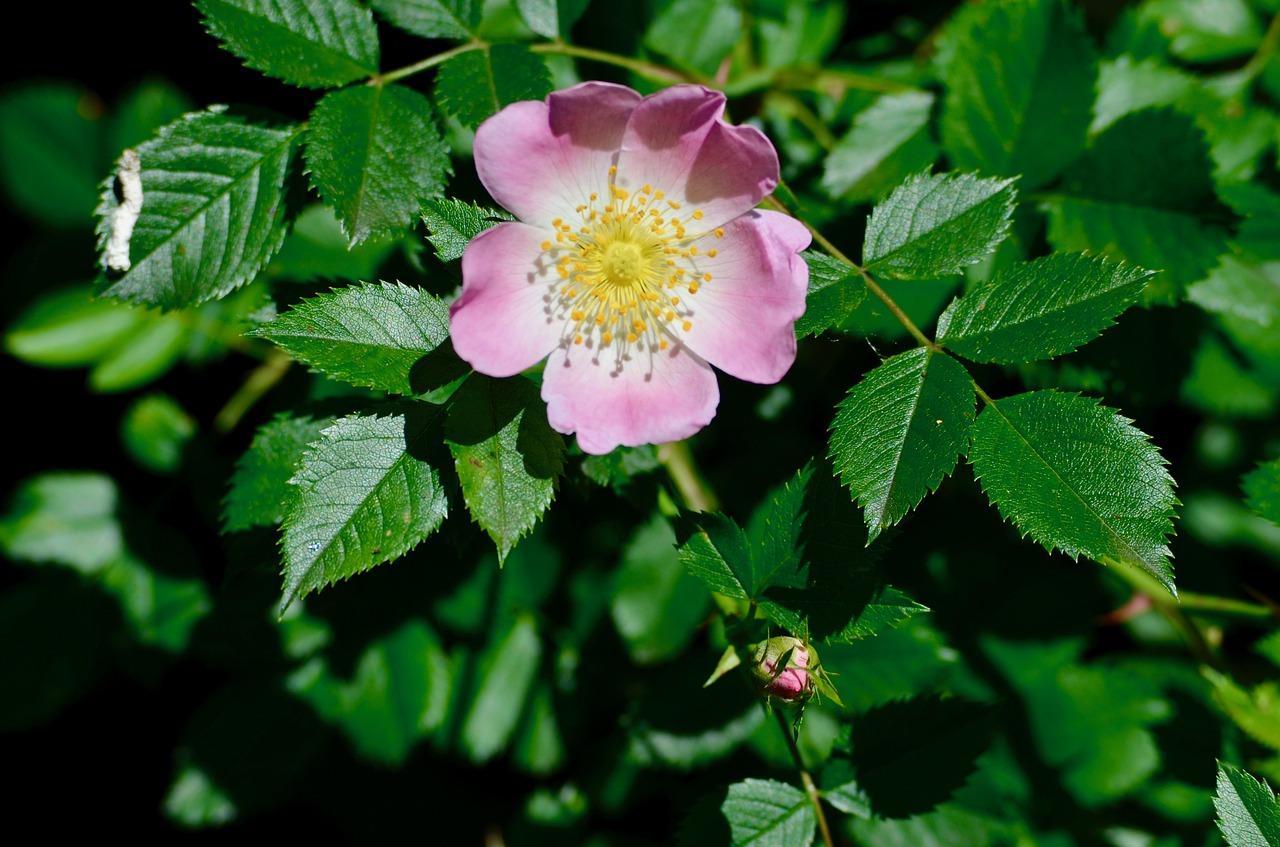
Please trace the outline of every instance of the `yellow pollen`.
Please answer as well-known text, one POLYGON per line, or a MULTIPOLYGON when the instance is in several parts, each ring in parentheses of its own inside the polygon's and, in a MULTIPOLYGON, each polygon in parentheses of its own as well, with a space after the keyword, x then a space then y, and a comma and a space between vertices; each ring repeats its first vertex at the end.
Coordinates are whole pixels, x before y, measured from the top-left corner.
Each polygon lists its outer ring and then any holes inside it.
POLYGON ((689 255, 696 255, 698 252, 698 247, 695 245, 689 248, 689 255))
POLYGON ((689 294, 696 294, 699 289, 699 284, 695 280, 689 284, 688 289, 689 294))
POLYGON ((670 298, 671 305, 679 305, 680 301, 680 298, 674 296, 670 298))
POLYGON ((666 350, 669 345, 668 340, 664 339, 660 341, 659 349, 666 350))
POLYGON ((673 209, 681 209, 681 204, 673 200, 669 200, 668 205, 673 209))
POLYGON ((629 343, 634 343, 638 340, 638 336, 634 333, 630 333, 625 337, 629 343))
POLYGON ((589 196, 590 200, 594 201, 598 199, 598 195, 596 192, 592 192, 589 196))
POLYGON ((692 214, 693 219, 698 220, 702 220, 704 216, 703 211, 699 210, 695 210, 692 214))
POLYGON ((650 184, 645 184, 641 190, 641 193, 648 194, 652 194, 653 190, 650 184))
POLYGON ((544 251, 550 250, 552 245, 551 245, 550 241, 543 241, 541 244, 541 249, 544 251))
POLYGON ((610 166, 609 171, 610 176, 618 174, 617 173, 617 167, 615 166, 610 166))
POLYGON ((718 251, 713 248, 708 250, 706 255, 711 258, 717 257, 718 251))
POLYGON ((567 269, 562 265, 557 265, 557 271, 561 278, 567 280, 569 277, 569 273, 567 269))
POLYGON ((603 262, 604 270, 610 279, 621 282, 636 282, 642 274, 644 261, 641 249, 637 244, 627 241, 616 241, 606 248, 603 262))
POLYGON ((605 319, 604 315, 597 315, 594 322, 598 325, 604 325, 606 319, 605 319))
POLYGON ((613 339, 612 333, 605 331, 602 335, 602 343, 607 345, 611 343, 613 339))
POLYGON ((683 322, 682 327, 685 332, 690 331, 692 327, 692 323, 687 320, 683 322))
POLYGON ((711 273, 708 272, 703 274, 703 280, 708 282, 712 280, 713 277, 711 273))
POLYGON ((665 195, 662 190, 658 190, 654 192, 654 199, 659 200, 663 199, 665 195))
POLYGON ((724 232, 723 228, 715 228, 714 233, 716 238, 721 238, 724 236, 724 232))
POLYGON ((579 345, 583 343, 583 336, 579 334, 575 336, 574 343, 575 344, 579 345))
POLYGON ((575 321, 581 321, 585 319, 585 313, 580 310, 576 310, 571 313, 571 319, 575 321))

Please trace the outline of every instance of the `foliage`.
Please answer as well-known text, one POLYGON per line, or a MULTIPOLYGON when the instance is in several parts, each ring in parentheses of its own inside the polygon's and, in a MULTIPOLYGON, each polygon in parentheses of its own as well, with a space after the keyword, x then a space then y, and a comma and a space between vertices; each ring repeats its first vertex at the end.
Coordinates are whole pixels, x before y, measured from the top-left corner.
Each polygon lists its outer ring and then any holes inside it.
POLYGON ((326 841, 626 845, 1138 845, 1280 845, 1280 646, 1275 583, 1280 545, 1280 5, 1274 0, 1011 1, 869 4, 772 0, 197 0, 120 9, 32 8, 55 38, 78 29, 94 40, 35 59, 0 95, 0 195, 9 211, 3 328, 13 432, 0 508, 0 663, 14 830, 99 835, 103 820, 157 842, 192 829, 326 841), (453 352, 448 321, 470 241, 513 216, 487 195, 471 154, 475 128, 505 107, 595 78, 650 92, 682 82, 723 90, 731 123, 759 127, 778 150, 782 184, 761 206, 798 217, 813 233, 795 366, 775 387, 721 379, 717 418, 692 440, 588 456, 548 421, 539 368, 501 380, 475 372, 453 352), (767 641, 805 645, 811 686, 793 703, 767 692, 756 650, 767 641))

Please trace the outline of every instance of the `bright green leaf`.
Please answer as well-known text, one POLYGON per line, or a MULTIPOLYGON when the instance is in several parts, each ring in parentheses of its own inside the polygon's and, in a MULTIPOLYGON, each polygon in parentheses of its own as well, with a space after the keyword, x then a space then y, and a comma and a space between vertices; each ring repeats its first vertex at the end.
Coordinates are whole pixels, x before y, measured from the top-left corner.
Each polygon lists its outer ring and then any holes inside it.
POLYGON ((1208 277, 1189 286, 1186 298, 1209 313, 1233 316, 1258 325, 1268 330, 1280 327, 1280 262, 1248 263, 1229 255, 1224 255, 1208 277))
POLYGON ((514 746, 514 758, 518 767, 532 774, 544 776, 556 770, 565 760, 564 743, 557 720, 551 687, 545 683, 535 686, 520 734, 516 739, 514 746))
POLYGON ((57 227, 86 227, 90 222, 94 204, 94 185, 101 179, 99 150, 100 134, 94 101, 88 92, 66 84, 29 84, 0 96, 0 176, 6 193, 13 203, 45 224, 57 227))
POLYGON ((151 567, 127 552, 101 573, 102 586, 117 599, 136 638, 143 643, 152 644, 173 653, 181 653, 186 647, 195 626, 213 607, 202 579, 194 578, 181 578, 170 576, 151 567))
POLYGON ((222 789, 197 765, 187 764, 178 773, 169 787, 162 804, 163 812, 167 818, 180 826, 194 829, 221 826, 235 820, 238 810, 233 799, 222 789))
POLYGON ((251 334, 271 340, 295 358, 336 379, 407 396, 428 389, 426 374, 433 364, 447 359, 448 320, 447 307, 437 298, 418 288, 383 282, 348 287, 304 301, 251 334))
POLYGON ((442 138, 429 101, 413 90, 397 85, 351 87, 326 94, 316 106, 309 121, 305 155, 312 183, 326 203, 334 207, 353 245, 374 237, 398 233, 410 225, 423 200, 440 194, 451 171, 448 148, 442 138))
POLYGON ((714 74, 723 58, 729 53, 740 38, 744 16, 737 5, 726 0, 675 0, 653 20, 644 36, 645 46, 672 59, 682 66, 708 76, 714 74))
POLYGON ((259 429, 248 449, 239 459, 231 478, 222 516, 225 532, 238 532, 257 526, 273 526, 283 521, 286 513, 285 504, 292 491, 288 483, 296 471, 309 444, 319 440, 321 432, 334 422, 328 418, 315 419, 304 417, 279 417, 259 429))
POLYGON ((474 373, 450 400, 444 433, 455 462, 464 498, 472 517, 496 543, 500 564, 520 539, 532 529, 554 498, 557 480, 563 469, 564 438, 550 427, 537 386, 522 376, 501 380, 474 373))
POLYGON ((1147 437, 1127 419, 1090 398, 1051 391, 1037 391, 995 401, 981 412, 971 431, 970 461, 988 496, 1001 513, 1048 550, 1060 549, 1074 559, 1082 554, 1104 564, 1142 567, 1173 593, 1173 576, 1166 539, 1173 530, 1171 519, 1176 502, 1164 461, 1147 437))
POLYGON ((809 286, 806 298, 806 309, 804 314, 796 323, 796 331, 798 338, 818 334, 841 325, 866 297, 867 290, 855 269, 836 259, 813 251, 806 251, 801 254, 809 266, 809 286))
POLYGON ((924 348, 917 348, 887 360, 864 377, 843 400, 831 428, 830 455, 842 479, 862 506, 871 541, 885 528, 898 522, 951 472, 965 446, 967 433, 975 414, 976 399, 970 379, 963 366, 949 356, 924 348))
POLYGON ((956 166, 1004 176, 1022 176, 1025 189, 1045 184, 1076 158, 1084 146, 1095 94, 1096 70, 1091 45, 1077 14, 1061 0, 1005 0, 966 7, 947 30, 940 70, 946 89, 941 126, 944 148, 956 166))
POLYGON ((516 5, 521 17, 533 32, 550 39, 567 38, 572 26, 586 9, 590 0, 516 0, 516 5))
POLYGON ((514 732, 539 669, 542 647, 534 619, 528 614, 520 615, 508 631, 480 658, 479 681, 461 732, 463 749, 475 763, 484 763, 505 749, 514 732))
POLYGON ((682 565, 676 551, 676 537, 667 521, 658 515, 635 531, 623 550, 610 607, 615 627, 625 643, 632 658, 638 664, 653 664, 676 656, 686 647, 708 610, 709 598, 705 589, 682 565))
MULTIPOLYGON (((130 301, 158 305, 166 309, 190 305, 222 296, 253 279, 284 240, 286 217, 284 186, 300 131, 299 126, 278 129, 247 123, 218 108, 191 114, 161 130, 158 137, 137 148, 141 169, 142 210, 129 243, 130 268, 118 277, 102 277, 98 283, 99 294, 130 301)), ((121 206, 109 182, 98 205, 100 249, 108 245, 121 206)))
POLYGON ((422 218, 430 233, 428 239, 436 249, 437 256, 444 262, 454 261, 461 258, 470 240, 484 230, 512 217, 504 211, 482 207, 475 204, 455 199, 432 198, 425 201, 421 208, 422 218))
POLYGON ((1204 666, 1200 672, 1212 687, 1214 701, 1227 716, 1251 738, 1275 750, 1280 750, 1280 684, 1272 680, 1262 682, 1247 691, 1233 681, 1231 677, 1204 666))
POLYGON ((49 473, 26 480, 17 488, 8 511, 0 519, 0 544, 6 556, 15 561, 62 564, 85 574, 97 573, 106 568, 124 552, 124 539, 116 515, 118 495, 114 481, 105 475, 89 473, 49 473))
POLYGON ((1010 364, 1048 358, 1073 351, 1113 324, 1113 318, 1134 303, 1153 272, 1081 254, 1056 254, 1001 269, 992 278, 955 301, 939 321, 938 341, 950 350, 974 361, 1010 364))
POLYGON ((376 28, 370 11, 353 0, 197 0, 206 28, 250 67, 295 85, 310 87, 335 87, 370 76, 378 71, 379 46, 376 28))
POLYGON ((1096 134, 1108 128, 1123 116, 1151 107, 1173 105, 1197 89, 1196 76, 1163 64, 1153 58, 1137 62, 1131 55, 1122 55, 1116 59, 1102 62, 1098 83, 1098 97, 1094 107, 1094 117, 1089 132, 1096 134))
POLYGON ((283 528, 284 587, 281 608, 287 608, 293 600, 404 554, 439 526, 448 511, 447 498, 439 476, 439 409, 423 403, 400 405, 401 413, 374 416, 347 416, 322 432, 322 438, 308 449, 291 483, 297 487, 287 505, 283 528))
POLYGON ((370 5, 381 15, 397 27, 425 38, 467 39, 474 35, 483 4, 482 0, 371 0, 370 5))
POLYGON ((133 339, 140 325, 148 323, 149 312, 110 301, 92 298, 87 288, 73 287, 47 294, 33 303, 6 331, 5 348, 11 354, 28 363, 48 367, 74 367, 92 364, 133 339))
POLYGON ((729 787, 727 796, 720 809, 730 824, 733 847, 749 845, 756 847, 807 847, 813 842, 816 819, 812 805, 804 791, 788 784, 772 780, 748 779, 729 787))
POLYGON ((524 100, 540 100, 551 91, 552 86, 545 60, 524 46, 512 44, 496 44, 486 49, 472 50, 453 57, 442 66, 436 80, 437 92, 443 108, 466 126, 473 127, 511 103, 524 100))
POLYGON ((181 464, 183 450, 196 432, 196 422, 177 401, 164 394, 153 393, 141 398, 129 408, 122 422, 121 435, 127 452, 142 466, 159 473, 173 473, 181 464))
POLYGON ((1250 53, 1257 47, 1263 36, 1262 28, 1246 0, 1152 0, 1144 6, 1143 12, 1157 19, 1162 33, 1170 38, 1169 49, 1176 57, 1192 62, 1213 62, 1250 53))
POLYGON ((970 174, 921 174, 909 178, 886 199, 875 207, 868 222, 863 249, 863 262, 866 269, 887 277, 903 279, 931 279, 957 273, 989 254, 1008 233, 1016 193, 1012 179, 981 179, 970 174))
POLYGON ((1280 847, 1280 810, 1277 806, 1275 795, 1265 780, 1260 783, 1250 774, 1230 764, 1219 762, 1216 793, 1213 803, 1218 813, 1218 825, 1229 847, 1280 847))
POLYGON ((191 330, 180 316, 172 315, 161 316, 152 315, 150 320, 144 321, 128 340, 105 355, 95 365, 89 375, 89 385, 95 392, 109 393, 127 391, 146 384, 168 372, 182 357, 191 339, 191 330))
POLYGON ((908 176, 930 166, 937 159, 938 149, 929 132, 928 126, 935 95, 920 90, 885 95, 857 116, 851 129, 832 149, 825 162, 821 185, 831 198, 857 202, 877 199, 908 176))
POLYGON ((1253 470, 1246 474, 1242 480, 1242 487, 1246 495, 1246 504, 1258 514, 1276 524, 1280 524, 1280 458, 1270 461, 1261 463, 1253 470))

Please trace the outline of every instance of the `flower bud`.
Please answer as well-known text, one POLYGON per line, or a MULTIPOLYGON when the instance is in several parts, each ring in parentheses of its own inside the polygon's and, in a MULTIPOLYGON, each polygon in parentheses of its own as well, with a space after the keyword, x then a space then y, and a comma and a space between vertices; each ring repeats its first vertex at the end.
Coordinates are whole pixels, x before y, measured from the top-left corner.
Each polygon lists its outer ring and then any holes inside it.
POLYGON ((788 702, 806 699, 812 694, 814 682, 808 670, 811 659, 817 659, 812 648, 799 639, 788 636, 779 636, 760 643, 755 654, 755 665, 753 672, 764 693, 788 702), (790 654, 785 666, 779 671, 779 663, 790 650, 790 654))

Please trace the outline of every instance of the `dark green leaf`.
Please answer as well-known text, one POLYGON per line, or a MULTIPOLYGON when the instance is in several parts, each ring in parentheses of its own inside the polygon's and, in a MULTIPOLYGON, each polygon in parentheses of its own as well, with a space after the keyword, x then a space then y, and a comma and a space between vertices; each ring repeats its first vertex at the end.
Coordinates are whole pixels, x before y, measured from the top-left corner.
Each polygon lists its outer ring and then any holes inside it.
POLYGON ((516 5, 521 17, 533 32, 550 39, 567 38, 572 26, 586 9, 590 0, 516 0, 516 5))
POLYGON ((89 224, 94 204, 94 185, 101 179, 99 155, 100 130, 93 118, 94 102, 88 92, 66 84, 29 84, 0 97, 0 173, 6 193, 13 203, 45 224, 58 227, 84 227, 89 224))
POLYGON ((1057 250, 1098 252, 1143 267, 1164 271, 1144 291, 1144 302, 1173 302, 1186 285, 1201 278, 1223 250, 1225 233, 1209 219, 1222 214, 1213 189, 1210 166, 1203 135, 1190 118, 1173 112, 1148 110, 1123 117, 1100 135, 1082 158, 1064 175, 1063 192, 1040 203, 1049 216, 1049 240, 1057 250))
POLYGON ((327 94, 317 104, 309 122, 305 157, 313 184, 325 202, 334 207, 353 245, 373 237, 397 233, 410 225, 423 200, 441 193, 451 169, 448 149, 442 138, 429 101, 418 93, 398 85, 352 87, 327 94))
POLYGON ((446 439, 454 458, 465 501, 473 519, 488 533, 497 546, 500 564, 521 537, 533 528, 554 497, 557 479, 562 471, 565 446, 562 436, 550 428, 537 386, 523 376, 500 380, 474 373, 452 397, 445 426, 446 439))
POLYGON ((482 0, 370 0, 372 8, 397 27, 425 38, 467 39, 474 35, 483 4, 482 0))
POLYGON ((436 84, 442 107, 466 126, 473 127, 509 104, 517 101, 541 99, 553 89, 545 59, 519 44, 496 44, 486 49, 472 50, 453 57, 441 67, 436 84))
POLYGON ((730 786, 721 810, 729 822, 734 846, 749 845, 756 847, 807 847, 813 842, 816 820, 813 807, 805 792, 788 784, 770 780, 748 779, 730 786))
POLYGON ((866 297, 867 290, 855 269, 838 260, 821 253, 807 251, 801 254, 809 267, 809 284, 804 315, 796 322, 796 331, 798 338, 818 334, 841 325, 866 297))
POLYGON ((633 534, 623 551, 610 608, 615 627, 626 644, 632 659, 638 664, 653 664, 677 655, 686 647, 708 610, 709 598, 704 587, 683 568, 676 551, 676 537, 667 521, 656 516, 633 534))
POLYGON ((832 427, 830 454, 841 477, 862 506, 871 541, 913 508, 954 469, 975 413, 976 400, 970 379, 963 366, 950 357, 922 347, 889 359, 864 377, 841 403, 832 427))
POLYGON ((598 485, 610 487, 617 493, 622 493, 627 489, 634 478, 651 472, 660 468, 656 448, 651 445, 644 445, 639 447, 619 447, 607 454, 586 456, 582 463, 582 470, 585 475, 598 485))
POLYGON ((713 591, 740 599, 752 599, 763 586, 755 569, 747 537, 731 518, 717 513, 700 513, 690 520, 696 527, 681 543, 679 550, 680 559, 689 572, 700 579, 713 591))
POLYGON ((470 240, 483 231, 502 221, 513 219, 508 213, 455 199, 433 198, 425 201, 421 208, 421 216, 430 233, 428 237, 441 261, 450 262, 461 258, 470 240))
POLYGON ((172 653, 181 653, 186 647, 195 626, 213 607, 202 580, 172 577, 153 568, 127 552, 101 573, 102 587, 118 600, 135 637, 141 642, 155 645, 172 653))
POLYGON ((1173 593, 1173 577, 1166 540, 1173 529, 1171 520, 1176 502, 1164 461, 1146 435, 1132 426, 1130 421, 1088 397, 1041 390, 996 401, 984 409, 972 428, 969 458, 983 487, 1003 515, 1048 550, 1059 549, 1074 558, 1082 554, 1107 565, 1143 567, 1173 593))
POLYGON ((440 348, 448 339, 448 308, 437 298, 418 288, 386 282, 353 286, 308 299, 250 334, 271 340, 295 358, 337 379, 406 396, 425 389, 417 382, 422 370, 447 354, 440 348))
POLYGON ((644 36, 645 46, 672 59, 687 68, 708 76, 715 73, 720 63, 740 38, 743 20, 742 12, 735 4, 726 0, 674 0, 650 25, 644 36))
POLYGON ((825 162, 822 185, 830 197, 850 201, 876 200, 909 175, 929 166, 936 160, 938 149, 927 129, 935 96, 920 90, 885 95, 857 116, 851 129, 832 149, 825 162))
POLYGON ((118 495, 114 481, 106 475, 87 473, 50 473, 24 481, 13 496, 11 507, 0 520, 0 544, 6 556, 15 561, 62 564, 85 574, 97 573, 107 567, 124 552, 124 540, 116 515, 118 495))
POLYGON ((108 135, 107 149, 113 154, 142 143, 154 136, 158 130, 196 108, 186 94, 165 80, 159 79, 149 79, 140 83, 124 97, 111 120, 108 135))
POLYGON ((1230 764, 1218 762, 1217 788, 1214 804, 1218 814, 1218 825, 1229 847, 1280 847, 1280 808, 1277 808, 1275 795, 1265 780, 1260 783, 1250 774, 1230 764))
POLYGON ((1113 318, 1134 303, 1153 272, 1080 254, 1055 254, 999 270, 992 279, 956 300, 939 321, 938 341, 949 349, 974 361, 1011 364, 1049 358, 1073 351, 1113 324, 1113 318))
MULTIPOLYGON (((187 306, 224 295, 253 278, 283 242, 286 222, 284 184, 300 132, 299 126, 277 129, 247 123, 218 109, 191 114, 161 130, 157 138, 140 146, 142 208, 127 249, 132 266, 119 277, 103 277, 97 286, 101 295, 168 308, 187 306)), ((105 249, 117 224, 116 211, 122 208, 109 182, 98 205, 100 249, 105 249)))
POLYGON ((990 253, 1007 236, 1016 194, 1012 179, 981 179, 969 174, 921 174, 911 177, 875 208, 868 222, 863 249, 863 262, 866 269, 883 276, 904 279, 931 279, 957 273, 990 253))
POLYGON ((231 477, 222 517, 225 532, 238 532, 257 526, 273 526, 283 521, 286 513, 285 504, 292 491, 288 483, 296 471, 309 444, 318 440, 321 432, 334 422, 329 418, 315 419, 310 417, 279 417, 259 429, 247 451, 241 456, 231 477))
POLYGON ((1242 478, 1242 487, 1247 496, 1246 503, 1255 512, 1273 523, 1280 524, 1280 458, 1262 463, 1242 478))
POLYGON ((941 72, 947 90, 941 124, 944 148, 957 166, 1005 176, 1022 176, 1025 188, 1035 188, 1049 181, 1076 158, 1084 147, 1095 94, 1096 70, 1091 46, 1076 13, 1060 0, 1004 1, 966 7, 949 29, 941 72))
POLYGON ((333 210, 317 202, 304 209, 294 223, 280 250, 268 263, 265 273, 271 277, 297 282, 305 282, 317 279, 352 281, 377 279, 377 270, 395 245, 394 241, 373 240, 351 248, 349 240, 333 210))
POLYGON ((196 422, 174 399, 164 394, 151 394, 141 398, 129 408, 123 420, 121 433, 126 451, 142 466, 158 473, 172 473, 181 465, 183 449, 196 433, 196 422))
POLYGON ((502 638, 494 643, 480 660, 479 681, 462 729, 462 745, 468 756, 476 763, 488 761, 504 749, 513 735, 538 671, 542 649, 535 621, 530 614, 520 615, 502 638))
POLYGON ((379 46, 376 28, 370 11, 352 0, 196 0, 207 28, 250 67, 295 85, 310 87, 335 87, 372 75, 378 71, 379 46))
POLYGON ((309 447, 291 484, 298 486, 288 502, 283 527, 284 588, 281 609, 287 608, 293 600, 404 554, 439 526, 449 508, 438 470, 439 409, 423 403, 408 403, 401 413, 373 417, 349 416, 323 431, 321 440, 309 447))

